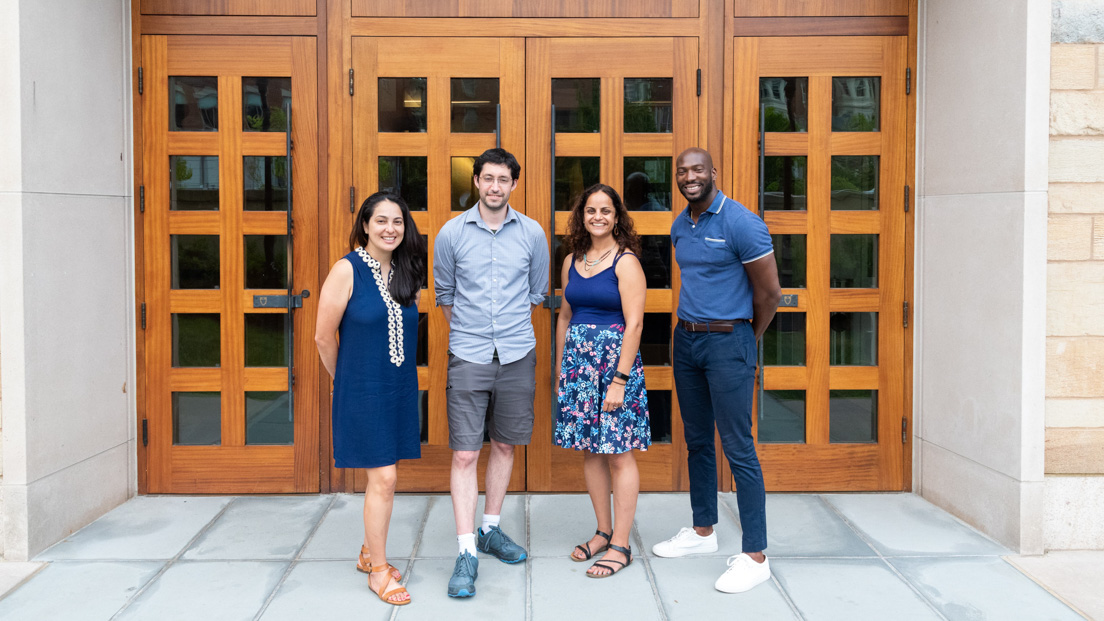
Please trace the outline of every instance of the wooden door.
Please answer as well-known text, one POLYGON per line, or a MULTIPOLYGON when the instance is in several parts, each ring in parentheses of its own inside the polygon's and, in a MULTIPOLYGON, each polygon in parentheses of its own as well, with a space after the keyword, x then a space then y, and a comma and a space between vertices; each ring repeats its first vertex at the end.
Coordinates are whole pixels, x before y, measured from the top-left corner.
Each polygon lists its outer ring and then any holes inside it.
MULTIPOLYGON (((668 234, 673 218, 684 204, 673 182, 673 159, 680 150, 697 144, 696 38, 601 39, 562 39, 530 39, 527 43, 527 198, 529 215, 546 226, 552 245, 552 281, 555 295, 561 296, 560 270, 565 254, 558 241, 565 234, 571 202, 589 185, 601 181, 621 192, 643 242, 642 260, 648 284, 641 352, 644 360, 654 445, 638 455, 642 490, 686 489, 685 448, 670 367, 670 338, 679 279, 668 234)), ((552 353, 555 311, 551 309, 535 314, 538 343, 536 418, 533 438, 528 451, 528 489, 532 491, 584 491, 581 453, 553 446, 554 412, 552 353)))
POLYGON ((313 345, 314 299, 306 298, 300 310, 288 303, 303 290, 317 291, 317 191, 315 39, 304 37, 231 37, 143 36, 143 130, 142 243, 144 280, 146 411, 148 430, 148 492, 157 493, 313 492, 319 489, 318 459, 317 356, 313 345))
MULTIPOLYGON (((352 39, 353 73, 350 80, 353 96, 353 189, 349 206, 332 206, 331 264, 348 251, 342 240, 347 238, 354 211, 368 195, 384 188, 395 192, 407 200, 420 233, 427 238, 431 258, 435 236, 442 225, 479 200, 472 182, 473 159, 489 148, 501 146, 525 162, 525 119, 524 44, 522 39, 466 38, 356 38, 352 39)), ((402 491, 448 491, 451 462, 445 391, 447 376, 448 326, 441 311, 434 307, 431 260, 429 282, 419 304, 419 333, 418 374, 423 458, 400 462, 399 486, 402 491)), ((529 172, 523 169, 521 181, 509 200, 511 207, 526 213, 525 189, 529 172)), ((510 490, 524 490, 524 450, 517 452, 510 490)), ((366 481, 362 471, 357 472, 353 487, 362 490, 366 481)), ((489 451, 483 451, 479 465, 481 482, 489 451)))
POLYGON ((904 407, 905 202, 906 37, 778 37, 734 39, 732 98, 726 105, 731 112, 730 194, 755 211, 761 208, 772 235, 784 297, 782 307, 763 339, 763 376, 755 427, 767 490, 901 490, 910 474, 903 455, 908 413, 904 407), (761 161, 758 146, 761 114, 765 128, 765 152, 761 161))

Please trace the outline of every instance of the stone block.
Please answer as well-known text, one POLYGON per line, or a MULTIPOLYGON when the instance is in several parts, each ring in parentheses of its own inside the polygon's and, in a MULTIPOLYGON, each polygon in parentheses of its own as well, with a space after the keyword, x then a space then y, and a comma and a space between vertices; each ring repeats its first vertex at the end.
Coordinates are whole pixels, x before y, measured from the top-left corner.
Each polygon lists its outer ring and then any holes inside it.
POLYGON ((1104 428, 1047 428, 1046 435, 1045 470, 1046 474, 1104 474, 1104 428))
POLYGON ((1104 427, 1104 399, 1059 399, 1047 398, 1045 404, 1045 418, 1047 427, 1104 427))
POLYGON ((1047 337, 1046 397, 1078 397, 1083 398, 1104 397, 1104 383, 1101 379, 1104 372, 1104 337, 1047 337))
POLYGON ((1087 90, 1095 87, 1097 79, 1097 46, 1089 44, 1052 44, 1051 49, 1051 90, 1087 90))
POLYGON ((1048 233, 1047 259, 1051 261, 1084 261, 1092 258, 1093 244, 1093 220, 1092 216, 1053 214, 1048 219, 1048 233))
POLYGON ((1071 476, 1053 475, 1046 477, 1044 508, 1044 529, 1045 545, 1048 550, 1079 550, 1104 549, 1104 476, 1071 476))
POLYGON ((1083 43, 1104 42, 1104 8, 1098 0, 1052 0, 1052 23, 1051 38, 1054 43, 1083 43))
POLYGON ((1099 311, 1104 308, 1104 262, 1061 262, 1048 264, 1047 287, 1047 336, 1104 336, 1104 313, 1099 311))
POLYGON ((1104 182, 1104 138, 1052 138, 1050 142, 1049 177, 1050 182, 1104 182))
POLYGON ((1050 108, 1050 135, 1084 136, 1104 134, 1104 90, 1094 90, 1092 91, 1055 91, 1051 93, 1050 108))
POLYGON ((1050 213, 1087 213, 1104 214, 1104 183, 1050 183, 1048 195, 1050 213))
POLYGON ((1094 218, 1093 243, 1092 255, 1094 259, 1104 260, 1104 216, 1094 218))

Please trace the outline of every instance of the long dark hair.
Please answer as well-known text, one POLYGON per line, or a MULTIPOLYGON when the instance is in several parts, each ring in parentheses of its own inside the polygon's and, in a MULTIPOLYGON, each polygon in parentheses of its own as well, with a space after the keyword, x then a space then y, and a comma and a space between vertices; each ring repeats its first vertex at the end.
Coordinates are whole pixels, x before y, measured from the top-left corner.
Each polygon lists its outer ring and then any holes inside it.
POLYGON ((392 255, 394 271, 389 287, 390 294, 394 300, 405 306, 413 304, 416 296, 426 279, 426 247, 405 201, 393 193, 380 191, 371 195, 363 202, 357 215, 349 238, 350 250, 367 246, 368 237, 364 230, 363 224, 369 222, 377 206, 384 201, 389 201, 399 206, 404 220, 404 234, 401 243, 397 246, 392 255))
POLYGON ((618 252, 629 251, 640 255, 640 239, 634 228, 634 223, 617 192, 610 186, 600 183, 590 186, 579 197, 572 208, 568 223, 565 241, 569 251, 577 255, 587 252, 591 246, 591 237, 585 227, 585 219, 584 208, 590 196, 598 192, 606 194, 611 200, 615 209, 616 217, 616 224, 613 230, 613 236, 619 247, 618 252))

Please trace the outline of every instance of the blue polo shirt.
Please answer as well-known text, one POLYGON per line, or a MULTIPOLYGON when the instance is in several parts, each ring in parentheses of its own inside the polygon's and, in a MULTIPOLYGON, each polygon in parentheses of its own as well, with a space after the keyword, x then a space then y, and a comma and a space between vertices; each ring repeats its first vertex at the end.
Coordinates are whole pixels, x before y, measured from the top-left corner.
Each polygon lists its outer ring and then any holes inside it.
POLYGON ((767 226, 761 219, 739 203, 718 192, 710 207, 700 215, 697 224, 693 223, 688 205, 678 216, 672 225, 670 236, 675 249, 675 257, 681 272, 681 285, 677 315, 682 320, 698 323, 720 320, 753 319, 753 292, 744 265, 774 253, 772 242, 767 226))

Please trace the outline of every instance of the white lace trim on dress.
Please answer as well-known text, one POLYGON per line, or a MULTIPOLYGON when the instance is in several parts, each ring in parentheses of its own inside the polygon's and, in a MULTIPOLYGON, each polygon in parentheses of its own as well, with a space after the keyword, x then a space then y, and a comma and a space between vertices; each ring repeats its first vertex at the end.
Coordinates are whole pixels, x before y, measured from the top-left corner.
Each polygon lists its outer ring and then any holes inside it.
POLYGON ((405 358, 403 348, 403 334, 402 311, 399 303, 393 299, 389 291, 388 286, 394 274, 394 265, 392 261, 387 283, 384 282, 381 272, 381 263, 369 255, 363 247, 357 247, 356 252, 370 268, 379 291, 388 311, 388 328, 390 361, 396 366, 401 366, 405 358))

